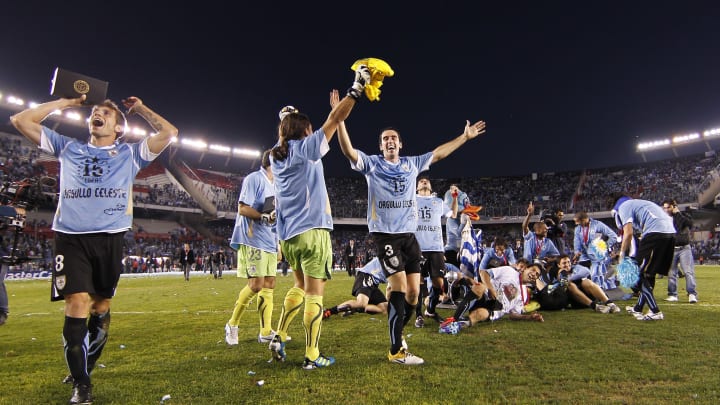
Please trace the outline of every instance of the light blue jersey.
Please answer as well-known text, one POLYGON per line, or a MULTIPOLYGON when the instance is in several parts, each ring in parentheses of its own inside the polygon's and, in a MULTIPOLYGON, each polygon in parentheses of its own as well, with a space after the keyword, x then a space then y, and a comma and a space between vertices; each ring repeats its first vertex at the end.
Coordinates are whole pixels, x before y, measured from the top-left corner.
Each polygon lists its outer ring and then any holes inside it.
MULTIPOLYGON (((457 196, 458 204, 458 210, 456 218, 448 218, 445 223, 446 235, 446 244, 444 248, 445 251, 460 251, 462 244, 462 231, 465 225, 466 221, 470 221, 468 217, 461 214, 461 212, 466 205, 470 205, 470 201, 466 193, 461 191, 457 196)), ((453 199, 450 190, 446 190, 444 198, 444 202, 448 207, 452 207, 453 199)))
POLYGON ((158 155, 149 151, 146 138, 136 143, 118 143, 105 147, 97 147, 60 134, 43 126, 39 149, 57 157, 60 163, 60 186, 59 200, 52 228, 56 231, 73 234, 96 233, 100 232, 115 233, 125 231, 132 227, 133 209, 132 188, 135 177, 140 170, 150 164, 158 155))
POLYGON ((505 266, 512 265, 516 264, 516 259, 513 251, 511 247, 506 247, 506 248, 501 256, 498 256, 495 248, 491 246, 485 249, 483 255, 481 262, 480 261, 479 269, 484 270, 488 269, 492 259, 495 259, 500 266, 505 266))
POLYGON ((358 161, 351 165, 353 169, 365 175, 368 186, 368 205, 367 218, 369 231, 394 234, 399 233, 414 233, 417 229, 417 209, 415 185, 418 174, 422 171, 428 170, 432 160, 432 151, 420 156, 400 157, 400 161, 396 164, 387 161, 380 155, 369 156, 358 150, 358 161))
POLYGON ((363 267, 356 269, 356 271, 368 274, 372 276, 375 280, 377 285, 382 284, 388 282, 378 258, 375 257, 363 267))
POLYGON ((579 225, 575 227, 574 234, 574 251, 579 254, 580 252, 579 261, 590 261, 591 258, 588 254, 589 245, 599 236, 603 235, 608 237, 607 246, 609 250, 617 241, 617 234, 609 227, 600 221, 590 218, 588 227, 584 227, 579 225))
MULTIPOLYGON (((235 224, 230 244, 231 248, 237 250, 240 245, 244 245, 262 250, 271 253, 277 253, 277 237, 275 229, 275 225, 262 224, 260 220, 254 220, 242 215, 238 213, 236 216, 235 224)), ((238 202, 249 206, 262 213, 264 203, 267 198, 273 198, 275 194, 273 183, 268 177, 266 171, 262 168, 244 177, 238 202)))
POLYGON ((523 258, 532 263, 534 259, 543 259, 548 256, 558 256, 560 253, 552 241, 548 238, 538 239, 534 232, 530 231, 524 235, 524 239, 523 258))
POLYGON ((330 150, 324 132, 321 128, 301 140, 288 140, 288 155, 284 161, 277 161, 270 155, 276 195, 277 231, 279 239, 284 241, 311 229, 320 228, 332 230, 333 226, 330 203, 325 183, 323 164, 321 158, 330 150))
POLYGON ((672 218, 664 212, 662 208, 653 202, 639 199, 628 199, 619 203, 619 207, 613 210, 613 214, 615 218, 617 226, 621 229, 626 223, 632 223, 634 228, 641 232, 641 238, 652 233, 675 234, 675 230, 672 218))
POLYGON ((417 195, 418 226, 415 235, 422 252, 443 252, 442 217, 448 217, 452 214, 452 210, 449 210, 442 199, 434 195, 430 196, 423 196, 417 195))
POLYGON ((458 212, 457 218, 448 218, 445 223, 446 235, 447 242, 444 248, 446 251, 450 250, 459 251, 462 245, 462 230, 469 219, 458 212))

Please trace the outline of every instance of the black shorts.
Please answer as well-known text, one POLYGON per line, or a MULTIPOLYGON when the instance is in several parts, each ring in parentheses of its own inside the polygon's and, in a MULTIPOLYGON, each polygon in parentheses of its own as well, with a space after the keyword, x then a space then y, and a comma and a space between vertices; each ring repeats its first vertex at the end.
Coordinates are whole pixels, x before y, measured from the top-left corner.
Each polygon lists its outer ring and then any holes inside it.
POLYGON ((52 301, 63 300, 66 294, 80 293, 84 292, 106 298, 113 298, 122 270, 124 232, 114 233, 70 234, 55 232, 55 247, 54 268, 52 273, 51 296, 52 301))
POLYGON ((369 298, 368 303, 372 305, 377 305, 381 303, 387 302, 387 300, 384 293, 380 290, 378 285, 374 278, 369 274, 362 272, 358 272, 355 277, 355 281, 353 286, 352 295, 356 297, 360 294, 366 295, 369 298))
POLYGON ((642 238, 639 243, 636 255, 640 268, 640 273, 652 276, 658 274, 667 276, 671 267, 674 254, 675 234, 650 233, 642 238))
POLYGON ((425 259, 424 263, 422 267, 422 276, 423 278, 427 277, 436 278, 445 276, 445 257, 443 252, 422 252, 422 255, 425 259))
POLYGON ((421 253, 419 245, 413 233, 394 234, 382 233, 372 233, 376 245, 377 255, 383 269, 384 273, 387 277, 391 276, 400 271, 404 271, 408 274, 421 273, 420 266, 421 253))
POLYGON ((447 250, 444 252, 445 256, 445 262, 448 263, 452 264, 457 267, 461 266, 460 265, 458 257, 458 251, 456 250, 447 250))
POLYGON ((492 317, 493 311, 497 311, 502 310, 502 304, 498 301, 494 299, 490 299, 486 292, 485 295, 474 300, 470 305, 468 309, 468 314, 475 310, 482 308, 486 309, 489 312, 490 316, 488 320, 492 317))

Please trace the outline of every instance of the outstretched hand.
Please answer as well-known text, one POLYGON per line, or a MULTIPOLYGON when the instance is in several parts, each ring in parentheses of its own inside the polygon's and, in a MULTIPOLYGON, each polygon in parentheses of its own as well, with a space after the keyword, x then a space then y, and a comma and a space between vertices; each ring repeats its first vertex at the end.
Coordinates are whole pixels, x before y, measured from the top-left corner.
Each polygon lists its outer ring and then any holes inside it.
POLYGON ((544 322, 544 318, 543 317, 540 313, 536 312, 535 312, 531 314, 530 315, 530 319, 531 321, 544 322))
POLYGON ((338 103, 339 105, 340 100, 339 96, 339 92, 337 89, 333 89, 330 93, 330 105, 333 110, 338 103))
POLYGON ((133 114, 137 108, 143 105, 143 103, 141 99, 137 97, 133 96, 132 96, 122 100, 122 104, 127 108, 127 113, 129 114, 133 114))
POLYGON ((484 121, 479 121, 471 125, 469 120, 468 120, 465 127, 464 134, 469 140, 485 132, 485 128, 486 124, 484 121))

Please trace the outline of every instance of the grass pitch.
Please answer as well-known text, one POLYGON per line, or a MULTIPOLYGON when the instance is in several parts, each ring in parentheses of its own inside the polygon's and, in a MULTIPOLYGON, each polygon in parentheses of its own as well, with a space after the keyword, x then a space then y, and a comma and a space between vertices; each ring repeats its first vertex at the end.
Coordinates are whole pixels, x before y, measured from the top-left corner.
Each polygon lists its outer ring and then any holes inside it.
MULTIPOLYGON (((180 274, 122 279, 112 306, 111 336, 93 376, 95 404, 158 404, 165 397, 165 404, 471 404, 504 403, 641 404, 720 404, 720 328, 720 266, 697 266, 696 271, 700 303, 688 304, 683 279, 679 280, 681 302, 665 303, 667 279, 658 279, 655 292, 666 320, 642 323, 626 313, 604 315, 587 310, 545 311, 545 323, 502 321, 477 325, 456 335, 439 334, 435 321, 426 320, 426 328, 416 329, 411 323, 404 329, 411 351, 426 359, 423 366, 400 366, 387 362, 388 332, 386 317, 362 314, 325 320, 320 342, 321 352, 336 357, 338 363, 326 369, 306 371, 300 368, 304 353, 304 334, 300 314, 289 328, 293 340, 287 344, 288 360, 283 363, 267 362, 271 357, 266 345, 257 342, 258 315, 252 302, 240 324, 240 344, 229 348, 224 341, 224 328, 244 281, 228 271, 221 280, 195 272, 187 283, 180 274)), ((49 280, 7 281, 11 312, 7 324, 0 328, 1 404, 66 404, 72 387, 60 383, 67 371, 62 352, 63 304, 49 302, 49 280)), ((325 307, 349 300, 352 281, 345 273, 336 273, 326 286, 325 307)), ((274 318, 275 324, 285 292, 293 285, 291 277, 277 277, 274 318)), ((452 311, 440 309, 440 315, 450 316, 452 311)), ((633 302, 617 302, 623 308, 633 302)))

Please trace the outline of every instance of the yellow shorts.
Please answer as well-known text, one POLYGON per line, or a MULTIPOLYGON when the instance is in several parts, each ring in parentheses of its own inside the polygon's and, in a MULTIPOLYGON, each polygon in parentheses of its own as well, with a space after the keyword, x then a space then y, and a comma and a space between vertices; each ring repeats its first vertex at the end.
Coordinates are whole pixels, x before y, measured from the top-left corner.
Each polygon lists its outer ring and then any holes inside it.
POLYGON ((330 233, 327 229, 317 228, 302 233, 288 240, 280 242, 283 256, 288 262, 293 271, 302 271, 303 274, 313 278, 326 280, 331 278, 332 254, 332 247, 330 237, 330 233))
POLYGON ((275 277, 277 272, 277 253, 272 253, 245 245, 240 245, 237 251, 237 261, 238 265, 237 272, 237 277, 245 278, 266 277, 275 277))

